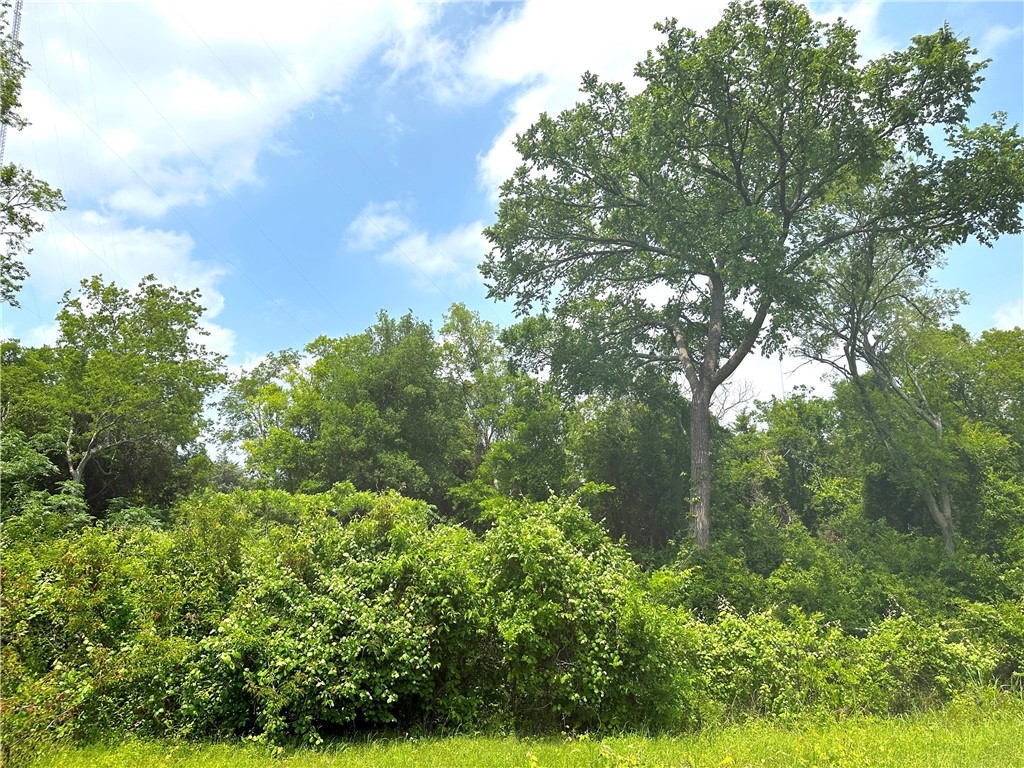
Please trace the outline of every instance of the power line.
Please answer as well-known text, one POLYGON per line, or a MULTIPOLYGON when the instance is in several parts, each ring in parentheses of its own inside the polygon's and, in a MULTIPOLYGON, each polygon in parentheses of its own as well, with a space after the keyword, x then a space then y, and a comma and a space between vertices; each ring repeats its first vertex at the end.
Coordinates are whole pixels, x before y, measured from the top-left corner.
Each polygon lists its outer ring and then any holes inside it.
MULTIPOLYGON (((17 0, 15 5, 11 33, 12 49, 16 55, 19 42, 21 17, 23 5, 23 0, 17 0)), ((6 121, 0 125, 0 166, 2 166, 6 142, 7 126, 6 121)))
MULTIPOLYGON (((57 156, 62 182, 62 187, 67 187, 67 175, 64 162, 64 154, 62 150, 60 137, 61 135, 56 112, 52 112, 54 142, 56 146, 57 156)), ((69 215, 68 223, 74 239, 74 253, 79 275, 82 272, 78 237, 74 235, 74 223, 69 215)), ((43 46, 41 52, 44 76, 48 84, 50 80, 50 71, 45 46, 43 46)), ((35 14, 38 39, 42 39, 41 26, 39 14, 35 14)), ((58 251, 58 258, 63 274, 63 262, 58 251)))
MULTIPOLYGON (((127 76, 138 91, 205 171, 216 186, 231 200, 284 261, 291 265, 295 274, 304 280, 312 292, 351 330, 351 326, 313 281, 306 276, 291 257, 275 241, 225 184, 219 179, 210 166, 188 143, 176 127, 170 122, 147 92, 106 43, 79 8, 72 6, 80 18, 85 29, 95 37, 127 76)), ((192 230, 191 223, 177 210, 177 206, 155 189, 151 183, 109 144, 100 133, 98 109, 92 70, 91 54, 87 51, 86 58, 90 66, 89 83, 92 87, 96 122, 94 127, 86 118, 83 104, 77 112, 47 83, 48 88, 78 119, 81 125, 90 132, 141 181, 160 200, 171 210, 192 230)), ((346 137, 330 117, 325 114, 317 99, 305 88, 288 66, 284 64, 283 68, 324 117, 341 141, 364 166, 380 188, 384 187, 364 159, 354 150, 346 137)), ((373 222, 385 239, 392 242, 393 252, 400 256, 443 296, 450 301, 455 301, 439 284, 404 251, 399 240, 386 234, 379 223, 373 222)), ((248 88, 186 20, 186 24, 197 38, 251 97, 276 123, 281 124, 281 118, 275 118, 252 90, 248 88)), ((226 256, 199 230, 192 231, 239 274, 244 277, 268 299, 273 300, 269 295, 248 273, 226 256)), ((326 179, 332 182, 337 189, 351 200, 351 195, 336 178, 285 130, 284 132, 326 179)), ((80 245, 99 256, 74 230, 74 221, 69 221, 64 227, 70 230, 77 250, 80 245)), ((455 270, 460 269, 428 236, 427 245, 455 270)), ((279 307, 280 311, 308 333, 313 334, 283 307, 279 307)), ((280 56, 261 35, 263 43, 274 57, 283 65, 280 56)), ((82 97, 79 80, 76 73, 75 85, 80 102, 82 97)), ((111 232, 111 242, 116 254, 117 237, 111 232)), ((100 152, 100 165, 105 178, 107 171, 100 152)), ((94 173, 95 169, 90 162, 90 171, 94 173)))
MULTIPOLYGON (((362 165, 370 177, 387 196, 393 196, 363 157, 355 149, 345 134, 322 108, 321 103, 302 83, 296 76, 288 63, 287 64, 257 28, 252 27, 253 31, 291 79, 299 88, 309 101, 313 104, 341 142, 362 165)), ((401 250, 397 241, 387 236, 377 224, 377 228, 405 259, 410 264, 442 294, 450 301, 454 300, 443 290, 401 250)), ((447 254, 427 238, 429 248, 443 258, 452 268, 455 273, 459 274, 459 267, 449 258, 447 254)), ((492 305, 488 304, 488 310, 498 323, 502 323, 492 305)), ((350 199, 348 193, 342 190, 350 199)), ((464 276, 461 281, 466 282, 464 276)))
MULTIPOLYGON (((283 120, 275 117, 256 95, 224 61, 191 24, 179 13, 180 19, 236 82, 277 125, 281 131, 339 192, 352 203, 357 204, 355 200, 347 189, 313 157, 300 142, 296 140, 286 128, 283 120)), ((379 187, 384 188, 368 164, 355 150, 344 135, 327 116, 319 106, 318 101, 309 93, 258 31, 254 30, 264 44, 310 101, 317 105, 317 108, 336 132, 342 142, 363 166, 379 187)), ((445 298, 454 303, 454 299, 424 270, 404 252, 399 241, 389 236, 378 223, 372 221, 372 226, 379 232, 383 240, 390 241, 394 250, 445 298)), ((458 268, 447 255, 431 243, 430 248, 439 255, 458 273, 458 268)))

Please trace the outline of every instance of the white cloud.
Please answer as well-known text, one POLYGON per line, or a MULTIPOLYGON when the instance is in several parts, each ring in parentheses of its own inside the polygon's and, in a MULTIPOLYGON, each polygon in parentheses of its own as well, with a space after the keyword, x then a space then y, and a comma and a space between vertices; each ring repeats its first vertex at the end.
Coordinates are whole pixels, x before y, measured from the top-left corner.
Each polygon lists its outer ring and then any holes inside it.
POLYGON ((425 283, 439 289, 435 278, 455 279, 465 283, 472 279, 477 265, 490 248, 482 232, 484 225, 481 221, 475 221, 439 235, 433 235, 417 228, 409 218, 407 206, 395 201, 381 204, 373 203, 366 206, 346 229, 346 246, 353 251, 376 251, 381 262, 401 265, 416 275, 425 283))
POLYGON ((979 46, 979 51, 982 56, 990 55, 995 49, 1016 38, 1020 38, 1024 29, 1021 24, 1011 28, 1004 25, 998 25, 998 24, 989 28, 982 37, 979 46))
POLYGON ((672 286, 663 280, 658 280, 642 289, 639 294, 644 301, 656 309, 660 309, 664 308, 668 301, 676 295, 676 289, 672 286))
POLYGON ((123 218, 86 210, 70 209, 43 216, 44 231, 33 238, 33 252, 23 258, 31 276, 20 300, 27 310, 12 310, 8 314, 4 335, 22 338, 23 342, 32 346, 51 343, 56 339, 56 326, 43 317, 52 307, 55 315, 61 296, 69 289, 74 292, 82 279, 96 275, 130 289, 147 275, 153 274, 158 282, 185 290, 199 288, 205 310, 201 323, 211 334, 202 340, 210 349, 227 356, 234 352, 235 332, 211 321, 224 307, 224 298, 217 284, 227 272, 223 267, 197 259, 194 254, 194 241, 188 233, 126 224, 123 218), (28 325, 34 321, 44 320, 44 325, 28 325))
MULTIPOLYGON (((392 68, 391 83, 400 78, 407 81, 411 79, 419 84, 439 103, 451 103, 462 100, 471 95, 468 90, 471 84, 460 74, 459 67, 463 52, 457 40, 432 32, 428 22, 407 30, 383 55, 383 62, 392 68)), ((419 6, 427 11, 434 10, 429 19, 433 21, 441 16, 444 3, 429 4, 424 2, 419 6)))
MULTIPOLYGON (((519 11, 494 25, 468 52, 463 66, 464 76, 477 84, 463 90, 511 88, 518 89, 509 106, 509 117, 501 133, 478 159, 479 181, 495 201, 499 185, 517 168, 520 159, 513 145, 515 136, 528 128, 543 111, 552 114, 571 107, 580 100, 579 86, 584 71, 594 72, 602 81, 623 82, 631 92, 638 92, 643 83, 633 75, 634 65, 661 42, 662 34, 653 29, 654 23, 675 16, 681 25, 703 32, 719 20, 726 3, 722 1, 686 4, 648 0, 608 6, 600 13, 582 13, 572 4, 527 0, 519 11)), ((868 59, 893 48, 893 43, 880 32, 877 22, 880 4, 871 0, 812 7, 812 14, 821 21, 831 22, 842 16, 860 31, 859 50, 868 59)))
POLYGON ((364 208, 346 229, 347 246, 354 250, 372 250, 384 243, 392 242, 413 229, 406 212, 406 206, 396 201, 390 201, 382 204, 371 203, 364 208))
POLYGON ((383 261, 402 265, 413 270, 430 283, 436 277, 455 278, 465 283, 474 278, 476 267, 490 248, 482 232, 484 224, 478 220, 437 236, 432 236, 424 232, 416 232, 399 240, 381 256, 383 261))
POLYGON ((215 316, 223 307, 224 300, 216 284, 226 272, 225 268, 199 261, 193 257, 194 241, 188 233, 169 230, 126 225, 123 219, 90 211, 70 209, 45 216, 45 231, 33 239, 34 251, 25 259, 34 290, 45 299, 59 297, 67 287, 77 285, 81 279, 97 274, 126 287, 134 285, 144 276, 154 273, 158 281, 185 289, 199 288, 209 317, 215 316))
MULTIPOLYGON (((830 397, 834 372, 823 364, 810 362, 787 356, 781 359, 777 356, 766 357, 755 350, 744 360, 730 381, 733 389, 741 388, 737 383, 749 385, 751 399, 766 401, 774 397, 783 399, 791 395, 797 387, 805 387, 814 395, 820 397, 830 397)), ((723 396, 728 397, 728 393, 716 393, 717 398, 723 396)))
MULTIPOLYGON (((215 352, 230 356, 235 352, 236 335, 234 331, 212 321, 224 306, 224 298, 217 284, 226 273, 221 267, 200 261, 193 256, 194 242, 187 233, 136 226, 126 226, 122 219, 94 212, 73 209, 44 216, 45 231, 33 239, 34 251, 24 259, 31 276, 27 294, 20 297, 23 303, 40 307, 53 307, 55 313, 62 295, 68 288, 74 293, 81 280, 97 275, 124 288, 132 288, 144 277, 151 274, 163 285, 173 285, 183 290, 200 289, 200 302, 205 309, 200 325, 209 335, 194 337, 215 352)), ((28 346, 51 344, 58 338, 57 323, 47 321, 39 325, 26 325, 30 315, 24 311, 10 312, 12 320, 4 330, 4 336, 19 337, 28 346)))
POLYGON ((257 160, 262 152, 302 153, 289 136, 289 121, 318 102, 334 101, 364 64, 378 54, 409 67, 423 67, 443 53, 426 31, 438 10, 415 0, 383 0, 373 3, 324 3, 301 0, 288 4, 257 2, 186 2, 142 4, 26 4, 20 33, 31 68, 23 84, 21 113, 32 123, 26 130, 9 134, 5 159, 25 165, 67 194, 71 210, 45 217, 46 232, 32 239, 35 252, 25 259, 32 277, 23 293, 25 311, 13 311, 5 333, 43 321, 63 292, 94 273, 129 287, 150 272, 162 282, 185 288, 199 287, 208 310, 203 321, 211 333, 205 343, 223 353, 234 351, 235 332, 211 322, 225 303, 217 284, 226 269, 197 259, 191 234, 157 222, 171 210, 184 205, 203 205, 216 198, 234 194, 241 185, 261 184, 257 160))
POLYGON ((515 138, 533 124, 541 113, 554 111, 571 106, 575 99, 575 90, 572 98, 560 97, 557 88, 547 83, 530 89, 517 98, 512 106, 512 115, 505 127, 487 151, 478 157, 479 181, 491 196, 492 202, 497 200, 499 187, 514 171, 520 163, 520 157, 514 145, 515 138), (554 106, 563 102, 563 107, 554 106))
POLYGON ((897 48, 901 43, 905 44, 910 41, 897 41, 885 35, 878 23, 882 4, 876 0, 857 0, 853 2, 830 2, 809 4, 810 10, 816 20, 826 23, 833 23, 841 17, 853 28, 858 31, 858 51, 864 59, 876 58, 897 48))
POLYGON ((580 99, 578 90, 584 71, 593 71, 604 81, 623 81, 634 91, 641 85, 632 75, 634 64, 661 41, 661 35, 652 28, 655 22, 674 16, 684 25, 703 31, 718 19, 726 3, 719 1, 682 6, 678 3, 649 0, 604 6, 601 13, 582 13, 572 4, 527 0, 519 11, 481 37, 468 53, 464 67, 467 77, 493 89, 513 87, 524 87, 510 106, 510 116, 505 128, 479 160, 479 174, 482 185, 496 198, 499 184, 509 176, 518 164, 518 156, 512 145, 513 138, 532 124, 541 112, 555 113, 570 107, 580 99))
POLYGON ((1024 327, 1024 298, 1019 298, 1014 301, 1006 303, 998 307, 993 314, 992 318, 996 328, 1002 330, 1009 330, 1018 327, 1024 327))
POLYGON ((241 184, 258 183, 257 157, 288 131, 289 116, 309 103, 337 92, 373 53, 391 48, 406 50, 409 61, 422 61, 416 46, 429 42, 420 32, 436 14, 429 7, 408 0, 368 3, 256 3, 27 4, 22 22, 26 57, 33 64, 22 93, 23 112, 33 126, 9 136, 8 158, 29 166, 51 182, 110 211, 157 218, 174 206, 205 203, 210 197, 230 194, 241 184))
POLYGON ((207 320, 200 322, 200 326, 206 335, 198 335, 193 339, 202 344, 211 351, 229 358, 235 353, 237 338, 236 334, 233 330, 207 320))
MULTIPOLYGON (((56 342, 60 334, 60 329, 56 322, 50 322, 31 327, 24 331, 21 336, 20 341, 25 347, 36 347, 52 345, 56 342)), ((9 334, 4 333, 4 337, 7 338, 9 334)))
POLYGON ((244 355, 241 361, 231 365, 227 366, 227 372, 232 376, 239 376, 251 372, 259 365, 268 359, 268 355, 264 353, 253 353, 251 352, 244 355))

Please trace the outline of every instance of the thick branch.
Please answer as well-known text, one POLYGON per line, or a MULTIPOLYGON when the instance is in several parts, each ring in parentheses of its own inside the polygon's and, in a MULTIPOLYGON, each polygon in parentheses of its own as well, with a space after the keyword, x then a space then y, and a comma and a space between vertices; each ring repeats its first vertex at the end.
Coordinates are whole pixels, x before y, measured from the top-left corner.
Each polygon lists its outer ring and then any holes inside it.
POLYGON ((745 357, 750 353, 760 333, 769 312, 771 303, 768 299, 763 299, 748 327, 740 343, 727 361, 714 375, 712 379, 712 386, 716 388, 731 376, 745 357))

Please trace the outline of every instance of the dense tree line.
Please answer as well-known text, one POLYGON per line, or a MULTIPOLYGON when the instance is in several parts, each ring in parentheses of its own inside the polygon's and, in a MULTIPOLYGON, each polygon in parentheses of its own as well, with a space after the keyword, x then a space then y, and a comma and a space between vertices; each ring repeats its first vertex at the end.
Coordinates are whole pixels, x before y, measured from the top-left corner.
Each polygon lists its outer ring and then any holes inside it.
POLYGON ((275 742, 367 728, 513 727, 522 729, 683 728, 748 716, 886 714, 947 700, 981 683, 1021 691, 1024 655, 1024 330, 993 330, 974 336, 953 322, 963 296, 934 288, 928 274, 950 243, 1020 230, 1024 156, 1015 128, 964 122, 982 68, 948 28, 870 63, 858 64, 849 27, 814 24, 798 5, 736 3, 705 37, 665 24, 666 43, 638 66, 647 87, 636 96, 587 76, 581 105, 540 121, 518 140, 525 164, 505 186, 483 271, 496 296, 515 296, 525 317, 503 330, 456 303, 436 328, 412 315, 381 315, 363 332, 275 352, 235 375, 203 344, 200 295, 145 279, 132 289, 92 278, 63 298, 54 345, 2 342, 2 729, 24 751, 40 739, 131 733, 183 736, 251 736, 275 742), (784 345, 833 372, 832 393, 749 402, 728 423, 713 416, 711 403, 751 350, 784 345), (947 146, 932 146, 936 126, 946 128, 947 146))

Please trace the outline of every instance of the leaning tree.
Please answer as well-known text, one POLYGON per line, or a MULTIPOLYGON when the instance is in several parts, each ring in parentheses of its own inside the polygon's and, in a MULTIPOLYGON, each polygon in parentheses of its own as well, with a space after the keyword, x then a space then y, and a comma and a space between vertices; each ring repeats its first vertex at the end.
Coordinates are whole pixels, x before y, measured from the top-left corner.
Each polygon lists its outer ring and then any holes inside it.
POLYGON ((805 7, 784 0, 732 3, 719 23, 702 36, 670 20, 658 26, 666 39, 635 68, 645 87, 636 95, 587 73, 583 79, 584 101, 554 117, 545 114, 516 141, 523 163, 502 186, 496 222, 485 231, 493 247, 481 267, 493 298, 514 298, 520 315, 543 307, 561 327, 591 340, 577 348, 596 350, 603 356, 663 365, 684 375, 690 393, 690 502, 697 545, 710 545, 711 461, 711 398, 756 346, 770 353, 786 341, 793 320, 817 289, 813 278, 816 259, 837 243, 863 233, 913 233, 921 253, 934 253, 973 234, 983 241, 1021 229, 1020 206, 1024 198, 1024 148, 1019 136, 1001 120, 971 128, 966 119, 985 64, 947 27, 913 39, 908 48, 865 63, 858 60, 855 31, 844 22, 815 23, 805 7), (870 190, 871 209, 864 211, 865 190, 870 190))

